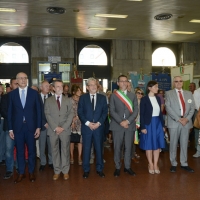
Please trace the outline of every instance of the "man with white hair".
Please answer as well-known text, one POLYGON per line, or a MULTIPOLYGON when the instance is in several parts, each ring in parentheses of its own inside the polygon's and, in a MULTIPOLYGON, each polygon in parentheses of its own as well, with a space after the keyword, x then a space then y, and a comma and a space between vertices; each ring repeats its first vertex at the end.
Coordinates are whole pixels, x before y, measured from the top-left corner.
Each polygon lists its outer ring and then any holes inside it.
POLYGON ((90 155, 92 142, 94 145, 94 147, 96 151, 96 168, 97 174, 101 177, 105 177, 105 174, 103 172, 103 168, 104 168, 102 152, 103 143, 104 127, 104 123, 107 116, 108 110, 107 104, 106 97, 98 93, 97 92, 97 84, 96 79, 92 78, 89 78, 87 82, 87 90, 90 92, 81 96, 79 101, 78 108, 78 115, 81 122, 81 130, 83 142, 83 168, 84 172, 83 176, 84 178, 88 178, 90 170, 90 155))

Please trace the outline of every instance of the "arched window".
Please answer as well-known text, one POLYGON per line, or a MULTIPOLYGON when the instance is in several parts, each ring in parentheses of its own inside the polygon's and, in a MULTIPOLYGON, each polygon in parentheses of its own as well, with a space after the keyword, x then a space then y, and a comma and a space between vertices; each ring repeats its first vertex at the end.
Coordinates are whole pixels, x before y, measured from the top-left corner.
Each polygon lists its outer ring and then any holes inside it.
POLYGON ((89 45, 85 47, 81 50, 81 51, 79 55, 79 65, 107 65, 107 56, 104 50, 100 47, 96 45, 89 45))
POLYGON ((29 63, 29 59, 27 51, 24 48, 24 47, 17 43, 11 42, 5 44, 0 47, 0 63, 29 63))
POLYGON ((161 48, 158 48, 153 52, 152 57, 152 66, 176 66, 176 58, 173 52, 168 48, 164 47, 159 47, 161 48))

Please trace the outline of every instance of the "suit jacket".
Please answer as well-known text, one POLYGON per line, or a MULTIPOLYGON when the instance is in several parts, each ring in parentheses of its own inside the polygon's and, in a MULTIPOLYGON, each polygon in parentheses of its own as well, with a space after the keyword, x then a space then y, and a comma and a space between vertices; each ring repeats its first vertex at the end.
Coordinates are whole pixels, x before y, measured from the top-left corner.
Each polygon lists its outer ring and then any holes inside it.
MULTIPOLYGON (((151 121, 152 117, 153 109, 153 107, 150 100, 149 96, 147 96, 149 95, 145 96, 141 99, 140 106, 140 127, 141 129, 145 129, 145 125, 149 125, 151 121)), ((162 125, 164 128, 163 114, 162 116, 161 105, 161 101, 159 97, 155 96, 159 105, 160 108, 160 112, 159 117, 162 125)))
POLYGON ((110 130, 115 131, 122 131, 126 130, 130 131, 134 131, 136 127, 136 123, 135 120, 138 114, 138 101, 136 95, 133 93, 127 92, 127 95, 132 102, 134 107, 133 112, 131 113, 122 101, 114 94, 111 95, 110 100, 110 115, 111 117, 110 130), (124 119, 124 113, 126 118, 130 123, 128 129, 123 128, 120 124, 124 119))
POLYGON ((6 94, 2 96, 1 99, 1 104, 0 109, 1 107, 0 111, 1 109, 0 113, 1 111, 1 115, 4 119, 3 129, 4 131, 8 131, 8 121, 7 117, 8 111, 8 103, 9 97, 8 99, 8 94, 6 94))
MULTIPOLYGON (((39 94, 40 99, 39 97, 41 103, 42 115, 42 122, 41 131, 47 130, 46 129, 46 127, 44 126, 47 122, 46 117, 44 111, 44 105, 43 100, 41 94, 39 94)), ((48 98, 52 96, 52 94, 48 94, 48 98)))
POLYGON ((72 107, 72 103, 71 99, 62 95, 61 106, 59 111, 57 103, 55 96, 56 95, 50 96, 52 97, 47 98, 44 107, 44 111, 49 127, 48 125, 47 134, 50 136, 56 133, 54 131, 58 126, 63 128, 64 129, 63 133, 70 135, 71 133, 71 128, 70 128, 74 115, 72 107))
POLYGON ((104 126, 104 123, 108 113, 108 109, 107 104, 106 97, 102 95, 97 93, 96 100, 96 106, 94 111, 93 111, 91 102, 90 95, 91 94, 88 93, 84 94, 80 97, 78 105, 78 115, 80 120, 82 124, 81 126, 81 130, 82 134, 86 133, 87 131, 91 131, 89 127, 84 124, 87 122, 87 121, 97 123, 95 122, 100 122, 101 124, 97 130, 103 130, 104 126))
POLYGON ((41 128, 41 104, 39 98, 38 92, 28 87, 27 89, 26 102, 24 108, 22 106, 18 88, 14 90, 9 93, 9 97, 8 116, 8 129, 14 131, 14 133, 19 133, 22 127, 23 123, 23 117, 25 117, 26 123, 30 132, 35 132, 36 128, 41 128))
MULTIPOLYGON (((177 128, 180 122, 178 122, 181 117, 181 108, 177 94, 175 89, 168 91, 165 94, 165 103, 167 114, 167 127, 170 128, 177 128)), ((192 93, 188 91, 183 90, 183 95, 185 102, 185 106, 186 108, 185 113, 183 117, 188 119, 188 122, 184 127, 189 129, 193 127, 192 120, 191 120, 194 113, 195 107, 194 99, 192 93)))

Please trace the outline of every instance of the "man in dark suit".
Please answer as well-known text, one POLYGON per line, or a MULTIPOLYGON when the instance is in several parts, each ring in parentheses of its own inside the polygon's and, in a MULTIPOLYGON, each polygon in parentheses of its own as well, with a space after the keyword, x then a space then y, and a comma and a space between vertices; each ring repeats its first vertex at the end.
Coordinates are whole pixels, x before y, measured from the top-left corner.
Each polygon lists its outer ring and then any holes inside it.
POLYGON ((110 98, 110 113, 111 119, 110 128, 113 132, 114 150, 114 155, 115 167, 116 169, 113 176, 117 177, 120 175, 121 161, 121 154, 123 139, 124 141, 125 148, 124 155, 124 166, 125 164, 124 172, 126 172, 133 176, 135 176, 135 172, 131 170, 131 154, 133 141, 134 137, 134 133, 136 128, 136 124, 135 120, 138 114, 138 101, 136 95, 127 91, 127 87, 128 81, 127 77, 125 75, 121 75, 118 77, 118 81, 117 83, 119 87, 119 90, 112 94, 110 98))
POLYGON ((41 122, 41 105, 38 93, 34 90, 27 86, 27 80, 28 78, 26 74, 22 72, 19 72, 16 77, 18 84, 18 88, 9 93, 9 97, 8 118, 8 122, 9 134, 11 138, 15 140, 15 143, 17 151, 18 171, 19 173, 17 179, 13 182, 17 183, 21 181, 25 176, 25 154, 24 156, 25 148, 25 143, 28 148, 28 164, 29 178, 31 182, 34 182, 35 180, 34 172, 36 155, 35 144, 35 138, 38 138, 40 134, 41 122))
POLYGON ((49 94, 49 82, 45 80, 41 83, 40 89, 41 89, 40 97, 42 110, 42 124, 41 131, 39 139, 39 143, 40 161, 40 165, 41 163, 39 170, 42 171, 45 169, 45 166, 47 162, 45 151, 46 147, 46 143, 47 145, 48 155, 48 159, 49 167, 53 169, 52 159, 52 155, 51 148, 50 139, 47 135, 48 121, 47 123, 46 117, 44 111, 44 105, 47 98, 52 96, 53 95, 49 94))
POLYGON ((92 78, 89 78, 87 82, 87 89, 89 93, 82 95, 80 98, 78 106, 78 115, 80 119, 81 123, 81 130, 83 142, 83 168, 84 172, 83 176, 84 178, 88 178, 90 169, 90 162, 89 164, 90 159, 91 145, 94 144, 94 147, 96 151, 96 170, 100 177, 105 177, 104 173, 103 172, 103 167, 104 167, 102 154, 104 127, 104 123, 107 116, 108 111, 106 97, 102 95, 97 93, 97 86, 96 79, 92 78))
MULTIPOLYGON (((6 158, 6 174, 4 175, 4 179, 9 179, 13 174, 14 160, 14 156, 13 152, 14 148, 14 140, 11 139, 9 135, 8 124, 7 113, 8 115, 8 107, 9 93, 3 95, 1 101, 1 112, 2 116, 4 119, 3 129, 6 137, 6 154, 5 152, 6 158)), ((11 90, 17 89, 18 85, 16 78, 11 78, 10 82, 10 86, 11 90)))

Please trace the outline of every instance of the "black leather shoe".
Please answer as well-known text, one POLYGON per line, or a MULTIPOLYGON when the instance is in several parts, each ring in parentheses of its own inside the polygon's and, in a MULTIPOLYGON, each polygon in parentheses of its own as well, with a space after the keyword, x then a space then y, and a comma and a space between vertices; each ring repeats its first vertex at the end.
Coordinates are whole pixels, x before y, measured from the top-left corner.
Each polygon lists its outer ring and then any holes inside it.
POLYGON ((136 174, 134 171, 133 172, 131 168, 128 169, 124 168, 124 172, 125 172, 133 176, 137 175, 136 174))
POLYGON ((49 164, 49 168, 54 169, 53 164, 49 164))
POLYGON ((44 171, 45 167, 45 165, 41 165, 39 169, 39 171, 44 171))
POLYGON ((171 172, 173 173, 176 172, 176 166, 171 166, 170 171, 171 172))
POLYGON ((193 172, 195 171, 188 166, 181 166, 181 168, 191 173, 195 173, 193 172))
POLYGON ((115 169, 114 176, 116 177, 120 176, 120 169, 115 169))
POLYGON ((3 179, 8 179, 12 177, 13 173, 14 172, 7 171, 6 174, 5 174, 3 179))
POLYGON ((84 172, 83 177, 84 178, 88 178, 89 174, 89 172, 84 172))
POLYGON ((97 173, 100 177, 104 178, 105 176, 106 175, 102 172, 104 171, 97 171, 97 173))

